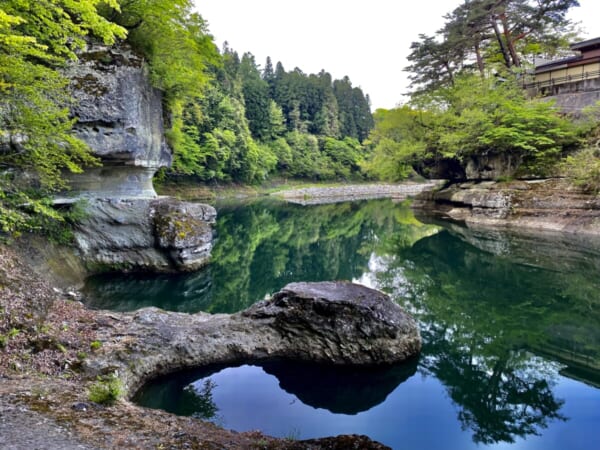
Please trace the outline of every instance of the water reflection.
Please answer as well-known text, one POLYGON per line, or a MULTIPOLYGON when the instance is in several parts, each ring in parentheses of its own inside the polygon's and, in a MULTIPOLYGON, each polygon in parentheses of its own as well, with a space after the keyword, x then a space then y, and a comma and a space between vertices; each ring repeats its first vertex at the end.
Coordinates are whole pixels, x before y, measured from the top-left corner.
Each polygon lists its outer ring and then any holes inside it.
MULTIPOLYGON (((145 406, 158 407, 180 415, 190 415, 207 419, 218 418, 218 408, 213 399, 213 390, 219 387, 219 377, 225 371, 236 373, 238 379, 243 378, 243 373, 260 367, 264 376, 272 376, 277 379, 278 387, 303 404, 315 408, 323 409, 336 414, 354 415, 369 410, 383 402, 398 386, 416 373, 418 359, 414 358, 407 363, 379 368, 356 368, 352 369, 286 361, 273 361, 231 369, 225 366, 214 366, 199 370, 182 372, 166 377, 159 378, 148 384, 136 395, 136 401, 145 406)), ((260 392, 265 398, 282 395, 276 392, 260 392)), ((250 390, 251 386, 245 385, 250 390)))
POLYGON ((164 296, 163 308, 188 311, 237 311, 292 281, 354 279, 385 291, 417 317, 425 344, 419 361, 407 366, 367 373, 276 363, 233 369, 218 368, 173 376, 153 384, 145 391, 144 402, 149 406, 221 420, 238 430, 258 428, 284 437, 290 426, 301 428, 304 437, 361 431, 393 447, 428 448, 460 448, 515 443, 524 448, 587 448, 600 441, 600 389, 600 277, 600 246, 592 240, 462 228, 454 225, 426 225, 416 220, 407 206, 384 200, 308 208, 262 202, 242 207, 228 207, 221 210, 214 259, 209 270, 183 277, 133 278, 129 281, 101 279, 97 296, 118 301, 123 309, 134 309, 164 296), (422 399, 427 399, 427 411, 417 423, 413 416, 422 399), (443 440, 433 443, 427 429, 443 429, 443 440), (259 417, 251 411, 260 405, 266 412, 259 417), (243 397, 248 407, 239 404, 243 397))
POLYGON ((567 257, 562 260, 559 242, 499 232, 478 235, 466 229, 454 228, 423 240, 410 247, 391 245, 385 265, 373 275, 373 284, 391 294, 415 313, 421 323, 425 346, 420 371, 435 377, 445 385, 451 398, 460 408, 458 415, 463 427, 470 430, 475 443, 515 442, 519 438, 540 434, 554 420, 567 420, 560 412, 564 400, 555 397, 553 390, 562 367, 562 374, 585 365, 590 384, 597 383, 600 372, 600 308, 600 280, 590 275, 600 260, 594 257, 595 249, 588 247, 577 259, 573 243, 565 248, 567 257), (567 368, 539 357, 536 353, 567 364, 567 368))
POLYGON ((277 291, 290 282, 299 281, 350 280, 368 270, 369 256, 378 248, 382 237, 395 234, 403 241, 401 245, 411 245, 414 241, 437 231, 440 227, 422 224, 415 219, 407 203, 394 203, 389 200, 382 200, 314 206, 308 209, 302 206, 264 200, 245 205, 230 205, 219 208, 216 229, 217 238, 212 253, 212 262, 206 270, 190 274, 151 277, 137 274, 96 276, 88 279, 84 291, 89 306, 104 309, 128 311, 147 306, 155 306, 168 310, 184 312, 237 312, 277 291))
POLYGON ((346 414, 356 414, 363 411, 367 411, 385 401, 388 395, 392 392, 403 382, 416 373, 418 359, 414 358, 404 364, 395 365, 391 367, 364 369, 354 369, 285 362, 275 362, 265 363, 260 365, 266 373, 274 376, 278 379, 280 387, 285 391, 296 396, 301 402, 312 407, 325 409, 333 413, 346 414))

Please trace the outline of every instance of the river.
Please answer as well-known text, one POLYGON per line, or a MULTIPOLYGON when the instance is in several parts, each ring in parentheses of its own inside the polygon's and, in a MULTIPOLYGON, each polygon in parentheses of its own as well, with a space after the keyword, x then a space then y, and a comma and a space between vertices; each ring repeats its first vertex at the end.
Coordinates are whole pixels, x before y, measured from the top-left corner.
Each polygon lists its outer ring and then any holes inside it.
POLYGON ((456 225, 415 217, 407 202, 376 200, 307 207, 268 200, 238 204, 219 204, 212 264, 198 273, 174 276, 108 275, 89 278, 84 292, 91 307, 124 311, 152 305, 179 312, 237 312, 294 281, 351 280, 385 291, 419 320, 424 344, 421 356, 407 364, 375 370, 346 370, 276 361, 259 365, 245 364, 235 367, 213 367, 172 375, 149 384, 136 398, 141 404, 204 418, 239 431, 258 429, 276 436, 299 439, 351 433, 364 434, 393 448, 422 449, 516 448, 521 449, 600 449, 600 243, 581 237, 467 229, 456 225))

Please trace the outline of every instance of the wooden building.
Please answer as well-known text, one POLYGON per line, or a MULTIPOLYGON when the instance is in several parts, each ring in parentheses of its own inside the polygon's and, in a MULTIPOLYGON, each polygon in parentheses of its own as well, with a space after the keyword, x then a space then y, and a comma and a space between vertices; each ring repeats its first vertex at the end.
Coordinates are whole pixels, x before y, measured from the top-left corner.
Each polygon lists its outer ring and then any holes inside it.
POLYGON ((566 91, 575 92, 592 88, 597 90, 600 85, 600 37, 570 45, 571 49, 579 54, 565 58, 540 64, 535 67, 535 72, 533 81, 524 85, 528 89, 537 90, 537 93, 546 96, 556 95, 566 91), (595 80, 591 83, 587 82, 589 80, 595 80))

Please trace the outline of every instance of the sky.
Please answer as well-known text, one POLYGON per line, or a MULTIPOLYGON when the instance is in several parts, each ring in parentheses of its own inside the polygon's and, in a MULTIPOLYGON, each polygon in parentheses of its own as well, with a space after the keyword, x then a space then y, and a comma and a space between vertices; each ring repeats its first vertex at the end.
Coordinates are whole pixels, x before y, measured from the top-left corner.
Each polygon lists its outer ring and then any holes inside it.
MULTIPOLYGON (((443 26, 445 15, 464 1, 462 0, 257 0, 194 0, 198 11, 208 23, 210 32, 220 48, 225 41, 241 55, 249 51, 255 56, 257 63, 263 66, 268 55, 275 62, 280 61, 288 72, 298 67, 305 73, 317 73, 324 69, 337 79, 347 76, 371 98, 372 109, 394 107, 406 101, 404 94, 408 92, 408 74, 402 70, 409 64, 406 58, 410 52, 410 44, 418 39, 419 33, 432 34, 443 26)), ((600 37, 598 21, 600 14, 600 0, 578 0, 581 6, 572 10, 570 18, 581 23, 584 38, 600 37)))

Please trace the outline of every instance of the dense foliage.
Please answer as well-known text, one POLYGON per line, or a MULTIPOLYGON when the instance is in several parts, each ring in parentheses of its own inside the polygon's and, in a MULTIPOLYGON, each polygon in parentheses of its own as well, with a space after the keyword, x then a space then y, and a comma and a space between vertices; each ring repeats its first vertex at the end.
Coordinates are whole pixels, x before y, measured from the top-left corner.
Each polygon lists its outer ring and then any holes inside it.
POLYGON ((522 90, 509 80, 501 83, 472 75, 458 77, 453 87, 438 90, 431 94, 420 97, 419 108, 404 107, 390 111, 376 111, 376 126, 371 136, 371 141, 374 148, 373 157, 366 166, 374 174, 385 179, 398 180, 410 175, 415 168, 427 173, 427 167, 443 162, 447 165, 453 162, 458 166, 465 167, 470 158, 492 155, 503 155, 504 159, 519 167, 521 172, 530 175, 546 175, 554 163, 558 161, 565 151, 576 147, 579 142, 577 127, 557 111, 550 102, 528 100, 522 90))
POLYGON ((373 152, 365 167, 371 175, 390 180, 402 180, 416 171, 424 175, 458 179, 478 175, 468 169, 493 158, 505 166, 499 177, 520 175, 545 176, 556 172, 560 160, 579 146, 585 127, 577 126, 558 111, 551 102, 528 98, 521 87, 530 60, 539 55, 547 57, 559 54, 567 48, 568 41, 574 37, 573 24, 565 17, 570 8, 579 4, 574 0, 472 0, 465 2, 445 17, 445 26, 434 36, 421 35, 419 41, 412 44, 409 59, 413 91, 409 105, 389 111, 377 111, 375 115, 376 125, 369 139, 373 152))
POLYGON ((169 176, 193 176, 203 181, 240 181, 249 183, 265 180, 272 172, 291 177, 321 179, 348 179, 362 176, 360 167, 365 151, 360 142, 366 138, 373 125, 368 99, 359 88, 353 87, 349 79, 335 80, 323 70, 317 75, 305 75, 299 68, 287 73, 279 62, 274 70, 269 58, 262 71, 251 53, 247 53, 241 56, 225 45, 218 62, 208 68, 213 80, 200 98, 187 100, 183 114, 182 140, 175 146, 175 161, 169 176))
POLYGON ((290 176, 317 178, 347 178, 359 175, 363 149, 360 143, 369 133, 372 123, 368 98, 346 78, 334 81, 329 74, 305 75, 298 69, 287 73, 279 63, 275 72, 270 61, 262 72, 250 53, 241 58, 227 47, 219 52, 203 18, 194 12, 192 0, 42 0, 38 1, 4 0, 0 9, 0 232, 11 233, 48 227, 52 221, 64 221, 64 216, 51 207, 50 195, 67 187, 62 175, 64 171, 80 172, 87 166, 97 164, 86 145, 69 133, 75 120, 69 113, 71 101, 67 80, 59 70, 77 57, 77 52, 85 47, 86 39, 99 39, 110 45, 123 38, 147 59, 153 84, 164 93, 168 139, 175 152, 175 163, 169 175, 192 176, 203 181, 260 181, 276 170, 290 176))
MULTIPOLYGON (((67 80, 56 70, 75 57, 75 51, 84 45, 84 36, 92 34, 108 43, 113 43, 117 37, 125 37, 125 30, 99 15, 96 9, 101 0, 84 0, 76 2, 64 0, 41 0, 35 2, 4 0, 0 9, 0 232, 14 233, 48 226, 50 222, 63 220, 62 216, 50 207, 44 196, 65 186, 60 173, 65 169, 76 173, 95 161, 89 154, 85 145, 69 133, 73 121, 69 114, 70 97, 66 93, 67 80)), ((109 0, 104 3, 117 7, 115 0, 109 0)))

